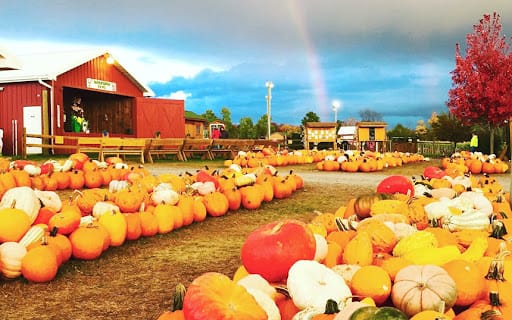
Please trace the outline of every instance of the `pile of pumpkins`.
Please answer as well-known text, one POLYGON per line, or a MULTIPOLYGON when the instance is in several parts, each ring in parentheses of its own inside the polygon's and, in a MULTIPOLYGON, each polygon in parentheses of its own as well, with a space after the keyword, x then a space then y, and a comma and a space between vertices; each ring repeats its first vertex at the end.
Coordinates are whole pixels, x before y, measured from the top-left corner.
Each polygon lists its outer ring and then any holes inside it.
POLYGON ((461 151, 453 154, 449 157, 442 158, 442 167, 446 170, 458 173, 467 173, 469 172, 473 174, 501 174, 507 172, 509 168, 509 164, 499 158, 498 159, 494 153, 489 155, 478 152, 461 151))
POLYGON ((438 167, 426 167, 420 180, 397 175, 384 178, 372 193, 356 196, 332 213, 320 212, 308 224, 292 219, 276 221, 259 227, 247 236, 241 248, 241 264, 233 276, 229 276, 215 272, 207 272, 194 279, 187 289, 179 284, 175 293, 174 309, 162 313, 159 319, 270 319, 274 320, 325 319, 347 320, 370 319, 376 320, 385 319, 442 320, 512 319, 512 282, 511 237, 507 230, 512 230, 512 224, 509 194, 490 176, 439 176, 444 170, 438 167))
POLYGON ((206 168, 182 175, 166 173, 156 176, 152 175, 143 167, 130 167, 118 158, 111 158, 109 163, 100 163, 90 160, 85 154, 74 154, 68 159, 59 163, 37 165, 31 162, 17 160, 8 163, 7 171, 0 171, 0 273, 4 278, 13 279, 22 276, 31 282, 47 282, 54 279, 60 266, 71 258, 89 260, 98 258, 107 249, 144 237, 168 233, 183 226, 202 221, 209 216, 218 217, 242 208, 252 210, 274 199, 285 199, 304 186, 302 178, 293 172, 281 176, 271 165, 248 170, 235 165, 220 171, 206 168), (34 182, 55 179, 56 185, 47 183, 40 185, 34 182))
POLYGON ((244 167, 255 168, 266 165, 270 165, 274 167, 280 167, 289 165, 312 164, 315 160, 312 154, 304 150, 290 151, 286 149, 276 150, 270 147, 267 147, 260 151, 239 151, 233 159, 229 159, 224 162, 224 166, 229 167, 232 163, 244 167))
POLYGON ((406 164, 426 161, 427 159, 421 155, 416 153, 390 152, 386 152, 382 153, 378 152, 352 150, 344 151, 343 150, 336 153, 327 154, 321 161, 316 162, 316 169, 322 171, 333 171, 356 172, 369 172, 380 171, 389 167, 399 167, 406 164))

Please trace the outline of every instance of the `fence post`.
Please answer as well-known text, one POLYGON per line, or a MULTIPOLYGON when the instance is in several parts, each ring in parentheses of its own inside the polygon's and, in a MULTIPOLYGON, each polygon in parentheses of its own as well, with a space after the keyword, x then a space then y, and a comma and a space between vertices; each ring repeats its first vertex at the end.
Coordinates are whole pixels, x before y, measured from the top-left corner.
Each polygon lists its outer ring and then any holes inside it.
POLYGON ((24 159, 26 159, 27 155, 26 144, 27 135, 25 126, 24 128, 23 126, 22 143, 22 149, 21 147, 22 157, 24 159))

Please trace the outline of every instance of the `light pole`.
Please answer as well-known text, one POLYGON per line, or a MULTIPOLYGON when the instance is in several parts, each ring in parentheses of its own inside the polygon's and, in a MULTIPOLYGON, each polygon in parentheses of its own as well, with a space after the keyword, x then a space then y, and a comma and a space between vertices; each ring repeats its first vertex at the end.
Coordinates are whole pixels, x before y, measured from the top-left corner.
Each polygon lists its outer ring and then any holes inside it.
POLYGON ((334 100, 332 103, 332 109, 334 112, 334 122, 337 123, 337 112, 340 107, 341 109, 341 102, 337 100, 334 100))
POLYGON ((272 97, 271 95, 271 91, 274 86, 273 82, 271 81, 266 81, 265 85, 267 88, 267 94, 266 98, 267 102, 267 139, 270 139, 271 129, 271 101, 272 97))

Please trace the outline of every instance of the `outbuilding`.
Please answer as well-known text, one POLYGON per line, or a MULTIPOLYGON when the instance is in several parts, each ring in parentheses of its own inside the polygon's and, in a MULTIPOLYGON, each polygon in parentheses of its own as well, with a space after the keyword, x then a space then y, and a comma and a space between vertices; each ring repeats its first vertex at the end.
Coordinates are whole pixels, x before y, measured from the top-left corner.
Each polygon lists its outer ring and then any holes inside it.
POLYGON ((103 50, 52 52, 20 55, 15 57, 18 64, 16 68, 0 69, 0 127, 4 132, 4 142, 3 155, 17 155, 20 151, 22 135, 24 128, 27 133, 70 136, 100 136, 108 131, 110 136, 145 138, 151 137, 159 130, 161 137, 180 138, 185 137, 184 100, 178 100, 153 98, 154 94, 150 88, 137 79, 121 65, 109 51, 103 50))

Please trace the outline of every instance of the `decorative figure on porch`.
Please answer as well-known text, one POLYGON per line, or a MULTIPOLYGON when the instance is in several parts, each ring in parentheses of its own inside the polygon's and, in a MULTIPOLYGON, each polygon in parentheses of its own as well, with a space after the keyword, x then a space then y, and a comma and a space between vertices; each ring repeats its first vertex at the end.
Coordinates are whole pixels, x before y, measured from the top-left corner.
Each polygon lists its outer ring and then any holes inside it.
POLYGON ((84 111, 81 105, 81 99, 80 97, 76 97, 73 99, 73 103, 71 107, 72 111, 71 121, 72 129, 73 132, 84 132, 89 133, 88 122, 84 117, 84 111))

